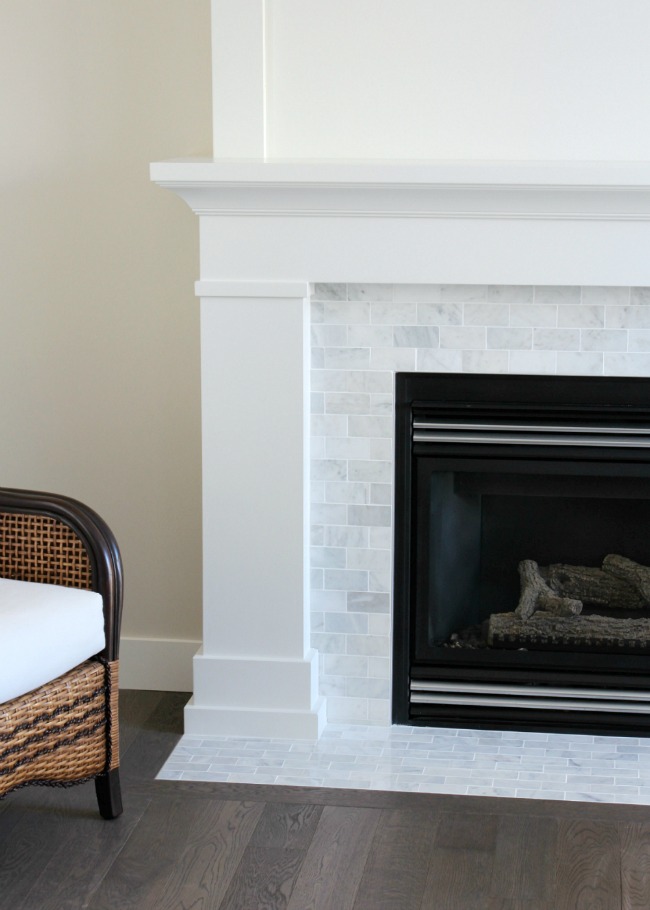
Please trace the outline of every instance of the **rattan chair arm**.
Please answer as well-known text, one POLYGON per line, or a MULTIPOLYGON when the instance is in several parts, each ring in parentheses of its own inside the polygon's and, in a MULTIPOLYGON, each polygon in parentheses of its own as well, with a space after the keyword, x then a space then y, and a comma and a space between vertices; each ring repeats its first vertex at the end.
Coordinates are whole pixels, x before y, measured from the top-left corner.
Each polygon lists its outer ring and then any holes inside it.
POLYGON ((118 657, 123 592, 122 561, 116 540, 108 526, 99 515, 83 503, 66 496, 34 491, 0 488, 0 512, 34 515, 50 518, 63 523, 78 537, 88 555, 92 572, 91 588, 102 595, 105 621, 106 649, 104 655, 108 661, 115 661, 118 657))

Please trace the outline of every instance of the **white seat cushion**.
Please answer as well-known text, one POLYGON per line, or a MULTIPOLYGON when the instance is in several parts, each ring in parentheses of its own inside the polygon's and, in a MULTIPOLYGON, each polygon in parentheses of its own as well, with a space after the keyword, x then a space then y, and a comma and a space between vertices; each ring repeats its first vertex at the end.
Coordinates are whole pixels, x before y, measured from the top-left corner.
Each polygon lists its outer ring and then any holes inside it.
POLYGON ((33 583, 0 578, 0 704, 24 694, 54 679, 105 648, 104 623, 101 595, 95 592, 54 585, 33 583))

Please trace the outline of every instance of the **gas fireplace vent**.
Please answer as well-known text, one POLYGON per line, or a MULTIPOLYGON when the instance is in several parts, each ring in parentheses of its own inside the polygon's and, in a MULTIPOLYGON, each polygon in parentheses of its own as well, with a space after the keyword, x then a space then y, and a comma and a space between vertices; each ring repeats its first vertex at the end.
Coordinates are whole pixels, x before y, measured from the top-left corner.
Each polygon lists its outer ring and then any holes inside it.
POLYGON ((437 681, 411 680, 411 703, 423 705, 456 705, 460 706, 516 708, 574 711, 637 713, 650 706, 650 696, 647 691, 598 689, 543 686, 531 686, 449 683, 437 681))
POLYGON ((547 426, 522 423, 488 423, 432 421, 416 420, 413 424, 413 442, 418 443, 437 443, 566 446, 588 446, 634 448, 650 448, 650 430, 646 427, 547 426))

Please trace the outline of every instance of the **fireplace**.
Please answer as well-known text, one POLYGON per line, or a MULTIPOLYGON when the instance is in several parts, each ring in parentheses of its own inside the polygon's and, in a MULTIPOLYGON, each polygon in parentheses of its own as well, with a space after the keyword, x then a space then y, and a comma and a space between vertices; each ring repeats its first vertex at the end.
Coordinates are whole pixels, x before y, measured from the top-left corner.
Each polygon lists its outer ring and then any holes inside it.
POLYGON ((419 373, 396 376, 396 493, 393 718, 398 723, 608 731, 649 729, 646 711, 650 688, 650 602, 636 582, 650 558, 650 380, 641 378, 492 376, 419 373))
MULTIPOLYGON (((358 553, 367 543, 347 542, 347 555, 365 560, 342 566, 309 563, 309 532, 316 510, 309 486, 330 482, 309 472, 317 461, 326 472, 339 470, 326 433, 310 439, 309 398, 358 390, 353 381, 368 370, 449 369, 483 373, 580 373, 584 375, 650 375, 646 333, 649 327, 647 244, 650 190, 645 166, 595 163, 294 161, 252 160, 167 161, 151 165, 155 182, 178 193, 199 216, 201 263, 196 289, 201 308, 203 464, 203 647, 194 660, 194 693, 185 713, 187 733, 317 737, 325 721, 387 724, 390 720, 390 578, 373 563, 379 549, 391 553, 392 501, 379 477, 381 501, 324 505, 325 546, 339 534, 343 513, 374 511, 368 525, 371 553, 358 553), (331 289, 332 320, 355 323, 347 338, 386 323, 400 327, 400 341, 413 336, 410 367, 397 344, 379 340, 340 347, 341 327, 322 326, 325 338, 310 363, 309 334, 321 302, 313 288, 331 289), (309 368, 329 370, 335 363, 355 374, 348 390, 310 386, 309 368), (345 590, 358 573, 372 574, 376 590, 345 590), (334 579, 333 590, 314 590, 313 581, 321 575, 334 579), (493 309, 510 308, 511 321, 494 321, 493 309), (360 604, 365 610, 364 629, 352 629, 360 604), (379 288, 382 296, 364 300, 368 287, 379 288), (504 347, 503 327, 513 328, 504 347), (382 293, 392 286, 391 302, 382 293), (386 316, 389 301, 397 312, 386 316)), ((391 387, 365 390, 380 410, 370 415, 323 415, 328 423, 363 424, 361 436, 381 437, 377 461, 392 459, 392 439, 374 426, 393 423, 384 399, 391 387)), ((347 467, 369 456, 347 454, 347 467)))

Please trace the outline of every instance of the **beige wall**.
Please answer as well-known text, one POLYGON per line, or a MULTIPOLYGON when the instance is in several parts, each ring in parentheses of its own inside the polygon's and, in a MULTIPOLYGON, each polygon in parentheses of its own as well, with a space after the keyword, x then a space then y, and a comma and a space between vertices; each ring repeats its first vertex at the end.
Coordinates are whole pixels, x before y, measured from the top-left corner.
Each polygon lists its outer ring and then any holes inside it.
POLYGON ((88 502, 108 520, 121 544, 127 577, 123 635, 147 639, 200 639, 200 419, 198 309, 192 290, 198 271, 197 220, 178 198, 151 185, 148 176, 148 162, 171 157, 211 154, 209 0, 2 0, 0 7, 0 461, 0 485, 61 491, 88 502))

